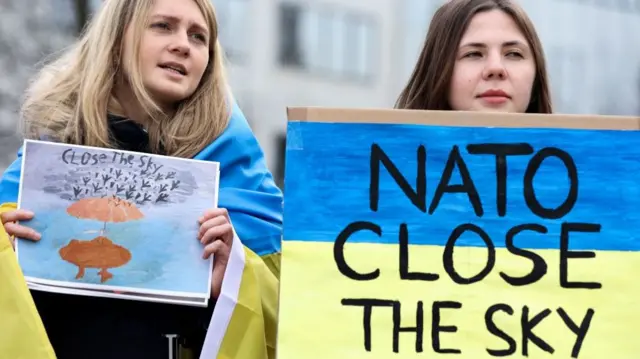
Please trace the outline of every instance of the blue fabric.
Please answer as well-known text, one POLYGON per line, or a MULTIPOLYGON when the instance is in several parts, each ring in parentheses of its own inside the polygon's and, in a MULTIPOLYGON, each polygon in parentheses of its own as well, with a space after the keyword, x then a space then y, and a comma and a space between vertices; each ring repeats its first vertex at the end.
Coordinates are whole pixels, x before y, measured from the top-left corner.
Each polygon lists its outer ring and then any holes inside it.
MULTIPOLYGON (((193 158, 201 160, 219 161, 221 166, 219 200, 219 207, 228 209, 235 230, 244 245, 260 256, 280 252, 283 209, 283 200, 282 195, 266 165, 264 155, 245 117, 237 103, 233 102, 229 124, 225 131, 211 144, 193 158)), ((0 203, 17 202, 21 172, 22 156, 22 148, 20 148, 16 159, 5 171, 0 181, 0 203)))

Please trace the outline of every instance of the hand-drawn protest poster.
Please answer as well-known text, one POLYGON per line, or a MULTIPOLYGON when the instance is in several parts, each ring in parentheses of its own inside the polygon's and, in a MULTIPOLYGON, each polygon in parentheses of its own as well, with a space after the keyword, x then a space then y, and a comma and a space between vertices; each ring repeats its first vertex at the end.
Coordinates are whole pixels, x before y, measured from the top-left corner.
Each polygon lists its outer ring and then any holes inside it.
POLYGON ((217 205, 219 174, 219 163, 176 158, 99 148, 25 140, 19 199, 19 207, 36 213, 34 219, 21 223, 41 233, 41 241, 18 240, 16 249, 20 265, 31 288, 56 292, 206 306, 210 293, 212 260, 202 260, 203 245, 197 240, 199 225, 197 221, 204 211, 217 205))
POLYGON ((640 238, 636 229, 640 224, 640 125, 640 119, 610 117, 377 110, 289 108, 285 185, 285 219, 279 316, 278 359, 377 358, 636 358, 640 352, 640 343, 633 334, 640 321, 637 303, 640 292, 640 238))

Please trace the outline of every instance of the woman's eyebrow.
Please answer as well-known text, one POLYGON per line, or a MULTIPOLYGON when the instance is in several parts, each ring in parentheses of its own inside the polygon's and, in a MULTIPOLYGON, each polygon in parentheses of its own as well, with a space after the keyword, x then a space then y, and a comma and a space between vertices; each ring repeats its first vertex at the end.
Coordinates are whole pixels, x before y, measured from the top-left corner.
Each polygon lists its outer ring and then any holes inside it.
MULTIPOLYGON (((526 48, 526 44, 520 41, 516 40, 511 40, 513 41, 507 41, 502 43, 502 46, 504 47, 521 46, 525 46, 526 48)), ((468 42, 470 43, 465 43, 460 46, 463 47, 469 47, 482 48, 486 48, 487 44, 479 42, 468 42)))
MULTIPOLYGON (((172 15, 158 14, 156 14, 151 17, 153 18, 159 18, 163 19, 176 23, 181 21, 182 19, 179 17, 172 15)), ((205 33, 209 33, 206 27, 201 24, 197 22, 192 22, 188 25, 197 27, 198 29, 199 30, 205 33)))

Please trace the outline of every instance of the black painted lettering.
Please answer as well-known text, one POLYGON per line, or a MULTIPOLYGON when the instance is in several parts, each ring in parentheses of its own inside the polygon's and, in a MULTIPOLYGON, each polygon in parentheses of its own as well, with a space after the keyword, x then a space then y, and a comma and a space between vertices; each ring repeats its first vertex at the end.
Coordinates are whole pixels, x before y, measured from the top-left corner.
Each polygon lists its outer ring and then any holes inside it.
POLYGON ((126 158, 126 163, 131 166, 132 165, 133 165, 135 158, 135 156, 131 154, 129 154, 126 158))
POLYGON ((494 314, 500 311, 504 312, 511 316, 514 314, 514 310, 507 304, 495 304, 488 308, 485 314, 485 323, 487 328, 490 333, 503 340, 508 345, 508 349, 486 349, 491 356, 497 357, 501 357, 513 355, 517 349, 516 341, 509 335, 498 327, 493 320, 494 314))
POLYGON ((462 303, 453 301, 437 301, 433 303, 432 310, 432 333, 431 331, 432 348, 434 352, 442 354, 461 354, 461 350, 457 349, 445 349, 441 348, 440 339, 440 333, 443 332, 453 333, 457 332, 457 326, 453 325, 444 326, 440 325, 441 318, 440 311, 442 309, 458 309, 462 308, 462 303))
POLYGON ((143 155, 139 158, 139 162, 140 162, 138 167, 141 168, 147 167, 144 169, 148 169, 151 163, 151 157, 144 155, 143 155), (148 162, 147 160, 148 158, 148 162))
POLYGON ((533 153, 533 149, 531 145, 525 143, 507 144, 472 144, 467 146, 467 150, 470 154, 477 155, 495 155, 496 181, 496 198, 498 215, 502 217, 506 215, 507 192, 507 156, 516 156, 529 155, 533 153))
POLYGON ((418 300, 416 314, 416 327, 401 327, 401 307, 400 302, 396 301, 393 304, 393 349, 394 353, 399 353, 399 337, 400 333, 415 333, 416 338, 415 341, 415 350, 418 354, 423 351, 424 315, 423 302, 418 300))
POLYGON ((374 271, 364 274, 357 272, 348 265, 345 259, 344 252, 344 247, 350 236, 357 232, 365 230, 373 232, 379 236, 383 235, 382 234, 381 228, 377 225, 373 223, 360 221, 349 224, 337 237, 334 243, 333 254, 334 252, 334 259, 339 270, 342 274, 351 279, 360 281, 371 280, 378 278, 380 274, 380 269, 375 269, 374 271))
POLYGON ((589 308, 579 327, 576 324, 569 316, 564 309, 560 307, 557 311, 559 315, 562 319, 567 327, 576 335, 576 340, 572 350, 571 357, 574 358, 578 358, 583 343, 587 333, 590 326, 591 321, 595 312, 593 309, 589 308))
POLYGON ((90 163, 91 159, 91 153, 86 152, 82 154, 81 159, 81 164, 83 165, 87 165, 90 163))
POLYGON ((92 165, 94 165, 94 166, 98 164, 99 164, 99 155, 97 154, 92 154, 92 161, 93 159, 92 165))
POLYGON ((342 299, 341 303, 344 306, 354 306, 363 307, 363 322, 364 344, 365 349, 368 353, 372 350, 371 337, 371 319, 373 307, 391 307, 395 308, 396 303, 399 307, 399 302, 395 301, 388 300, 372 299, 342 299))
POLYGON ((443 265, 445 270, 454 282, 458 284, 471 284, 482 280, 492 271, 496 260, 495 247, 491 239, 486 232, 479 227, 473 224, 468 223, 460 225, 453 230, 445 246, 443 254, 443 265), (485 267, 477 274, 470 278, 465 278, 458 274, 455 268, 453 259, 456 242, 460 236, 467 231, 474 232, 480 237, 486 246, 488 251, 485 267))
POLYGON ((123 154, 120 154, 119 159, 119 163, 123 165, 131 165, 131 164, 128 159, 127 155, 123 154))
POLYGON ((383 165, 411 203, 421 211, 426 213, 426 150, 424 146, 419 146, 417 150, 417 166, 416 189, 414 191, 406 179, 395 165, 378 144, 371 145, 370 168, 370 178, 369 193, 370 207, 372 211, 378 211, 379 197, 380 163, 384 164, 383 165))
POLYGON ((467 166, 460 154, 458 146, 453 146, 451 150, 441 178, 429 208, 429 214, 433 214, 437 208, 444 193, 466 193, 477 217, 481 217, 483 214, 482 204, 477 190, 468 170, 467 166), (449 184, 455 167, 457 167, 460 174, 462 183, 454 185, 449 184))
POLYGON ((64 151, 63 152, 61 158, 64 163, 66 164, 70 164, 71 158, 70 160, 70 155, 72 158, 73 154, 73 150, 72 149, 68 149, 64 151))
POLYGON ((562 223, 561 227, 560 244, 560 283, 563 288, 602 289, 602 284, 597 282, 570 282, 568 278, 568 260, 572 258, 575 259, 582 259, 595 258, 596 256, 595 252, 591 251, 569 251, 569 232, 595 233, 599 233, 601 229, 601 224, 581 223, 562 223))
POLYGON ((79 165, 81 164, 77 162, 77 157, 78 157, 76 152, 74 151, 72 151, 71 155, 70 164, 79 165))
POLYGON ((563 217, 571 211, 577 201, 578 195, 578 175, 577 168, 574 161, 570 155, 566 152, 557 148, 547 147, 536 153, 531 159, 524 174, 523 189, 525 201, 528 207, 533 213, 542 218, 549 219, 558 219, 563 217), (541 205, 537 198, 533 185, 534 178, 543 161, 550 157, 556 157, 563 163, 566 169, 570 183, 570 188, 564 202, 555 208, 546 208, 541 205))
POLYGON ((513 277, 501 272, 500 275, 506 282, 513 286, 522 286, 531 284, 536 282, 546 275, 548 269, 545 260, 540 256, 534 252, 522 249, 514 245, 514 237, 522 231, 533 231, 545 234, 548 232, 547 228, 538 224, 524 224, 513 227, 506 233, 506 246, 509 252, 515 255, 523 257, 531 260, 533 267, 530 273, 522 277, 513 277))
POLYGON ((551 310, 547 309, 537 314, 529 320, 529 307, 524 305, 521 319, 522 335, 522 356, 529 356, 529 341, 530 341, 544 351, 553 354, 554 350, 549 344, 532 332, 535 326, 551 313, 551 310))
POLYGON ((412 280, 435 281, 439 278, 438 274, 431 273, 413 272, 409 272, 409 235, 407 225, 403 223, 400 227, 399 240, 399 266, 400 278, 404 280, 412 280))
POLYGON ((152 163, 152 165, 153 169, 152 174, 156 174, 163 166, 164 165, 160 165, 156 163, 152 163))

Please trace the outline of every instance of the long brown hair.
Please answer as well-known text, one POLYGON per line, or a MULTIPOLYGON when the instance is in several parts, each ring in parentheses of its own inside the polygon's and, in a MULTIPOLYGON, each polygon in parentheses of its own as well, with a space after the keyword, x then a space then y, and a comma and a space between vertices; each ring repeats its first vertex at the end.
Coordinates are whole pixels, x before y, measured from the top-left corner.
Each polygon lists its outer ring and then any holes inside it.
POLYGON ((471 20, 476 14, 496 9, 501 10, 513 18, 525 37, 532 49, 536 68, 536 73, 530 102, 526 113, 552 113, 551 95, 548 86, 548 78, 543 48, 532 22, 522 8, 511 0, 450 0, 438 9, 432 18, 423 47, 416 65, 408 82, 397 100, 395 107, 402 109, 441 110, 452 110, 448 101, 448 93, 455 63, 455 58, 458 46, 471 20))
POLYGON ((60 142, 100 147, 113 147, 109 137, 107 122, 107 113, 121 115, 122 110, 113 94, 114 85, 120 73, 124 34, 128 25, 133 27, 133 42, 134 54, 129 81, 135 96, 151 119, 147 129, 149 134, 151 151, 178 157, 193 157, 222 133, 228 124, 230 93, 226 80, 221 47, 217 39, 218 32, 214 8, 209 0, 195 0, 205 18, 211 35, 209 62, 198 87, 194 94, 180 103, 175 113, 164 114, 142 85, 138 47, 154 0, 110 0, 105 2, 78 41, 60 56, 39 71, 28 88, 21 111, 24 137, 39 139, 44 136, 60 142))

